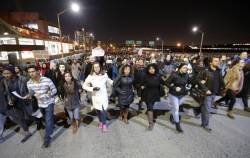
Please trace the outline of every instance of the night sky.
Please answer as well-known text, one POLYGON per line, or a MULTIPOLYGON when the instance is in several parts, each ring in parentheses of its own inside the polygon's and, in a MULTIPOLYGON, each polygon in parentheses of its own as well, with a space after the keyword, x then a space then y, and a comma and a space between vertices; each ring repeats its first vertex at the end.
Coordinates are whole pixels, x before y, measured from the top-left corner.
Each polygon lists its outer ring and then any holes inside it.
MULTIPOLYGON (((200 34, 195 34, 191 32, 192 25, 197 25, 205 32, 204 43, 207 44, 220 44, 236 42, 250 42, 250 6, 246 1, 220 0, 215 1, 211 0, 204 1, 200 0, 181 0, 177 1, 159 0, 77 0, 81 5, 82 9, 80 13, 76 13, 68 12, 61 16, 62 26, 63 33, 67 33, 73 35, 73 31, 84 26, 86 28, 95 35, 98 40, 111 40, 121 42, 125 41, 126 39, 143 40, 153 40, 158 36, 164 39, 165 43, 174 45, 178 42, 186 44, 198 44, 200 40, 200 34)), ((7 0, 1 3, 0 8, 1 11, 14 11, 18 10, 27 11, 36 11, 40 13, 42 17, 56 23, 56 13, 70 5, 70 0, 7 0)))

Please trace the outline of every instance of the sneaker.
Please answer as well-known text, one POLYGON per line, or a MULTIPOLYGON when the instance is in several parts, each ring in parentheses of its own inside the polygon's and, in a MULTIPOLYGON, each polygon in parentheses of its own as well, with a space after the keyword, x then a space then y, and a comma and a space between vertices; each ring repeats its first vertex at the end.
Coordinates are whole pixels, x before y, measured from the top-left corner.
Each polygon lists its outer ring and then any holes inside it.
POLYGON ((106 126, 104 123, 102 130, 103 132, 107 132, 108 130, 107 124, 106 126))
POLYGON ((181 123, 176 123, 176 129, 179 133, 183 133, 183 130, 180 124, 181 123))
POLYGON ((103 128, 103 124, 101 123, 100 122, 98 128, 101 129, 103 128))

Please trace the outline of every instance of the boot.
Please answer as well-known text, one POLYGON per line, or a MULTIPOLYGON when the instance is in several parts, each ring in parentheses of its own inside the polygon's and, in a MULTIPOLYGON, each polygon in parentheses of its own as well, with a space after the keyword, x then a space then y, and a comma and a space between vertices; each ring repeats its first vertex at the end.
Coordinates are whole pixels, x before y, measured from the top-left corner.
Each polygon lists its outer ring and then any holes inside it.
POLYGON ((78 120, 76 120, 76 127, 79 128, 80 126, 80 121, 78 120))
POLYGON ((127 107, 124 111, 124 116, 123 114, 124 118, 123 116, 125 124, 129 124, 128 120, 128 116, 129 110, 127 107))
POLYGON ((231 109, 229 112, 228 110, 227 116, 232 119, 234 119, 235 118, 233 114, 233 111, 231 109))
POLYGON ((77 126, 76 121, 73 121, 72 124, 73 134, 76 134, 77 130, 77 126))
POLYGON ((124 110, 122 108, 120 110, 119 119, 121 122, 124 118, 123 119, 124 114, 124 110))
POLYGON ((175 122, 172 114, 170 114, 170 118, 169 119, 171 123, 171 124, 175 124, 175 122))
POLYGON ((178 123, 176 123, 176 129, 179 133, 183 133, 183 131, 181 127, 180 122, 178 123))
POLYGON ((153 115, 153 111, 149 111, 147 112, 149 124, 148 130, 151 131, 153 130, 154 124, 153 119, 154 119, 153 115))

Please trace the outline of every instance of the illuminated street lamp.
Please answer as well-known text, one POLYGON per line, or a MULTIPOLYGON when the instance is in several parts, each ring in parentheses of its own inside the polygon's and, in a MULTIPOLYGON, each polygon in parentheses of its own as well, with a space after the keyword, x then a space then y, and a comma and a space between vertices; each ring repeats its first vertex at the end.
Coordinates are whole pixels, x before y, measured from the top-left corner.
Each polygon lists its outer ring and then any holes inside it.
MULTIPOLYGON (((164 46, 164 41, 162 39, 162 54, 164 50, 163 48, 164 46)), ((160 41, 160 37, 158 37, 157 36, 156 41, 160 41)))
POLYGON ((177 47, 181 47, 181 43, 178 42, 177 45, 177 47))
POLYGON ((201 37, 200 48, 199 55, 203 54, 202 53, 202 49, 204 34, 204 32, 200 30, 197 26, 194 26, 192 29, 192 30, 195 34, 197 32, 201 33, 202 36, 201 37))
POLYGON ((59 30, 60 42, 61 47, 62 59, 64 57, 63 54, 62 37, 62 32, 60 22, 60 15, 64 14, 66 11, 70 10, 74 12, 79 12, 80 8, 80 6, 78 4, 74 3, 72 3, 70 7, 65 9, 62 11, 58 13, 57 14, 58 26, 59 30))
POLYGON ((179 48, 182 47, 182 50, 184 54, 184 46, 181 42, 177 42, 176 46, 179 48))

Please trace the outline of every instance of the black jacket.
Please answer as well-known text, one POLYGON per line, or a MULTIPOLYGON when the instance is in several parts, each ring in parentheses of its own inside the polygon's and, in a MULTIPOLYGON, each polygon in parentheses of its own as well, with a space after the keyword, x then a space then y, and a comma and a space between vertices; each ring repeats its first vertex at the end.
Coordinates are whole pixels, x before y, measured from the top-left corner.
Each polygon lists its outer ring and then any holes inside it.
POLYGON ((244 80, 243 87, 241 91, 242 94, 243 92, 243 95, 248 95, 250 92, 250 71, 248 70, 244 70, 243 68, 244 72, 244 80))
POLYGON ((166 84, 169 88, 169 93, 175 96, 182 96, 187 95, 188 91, 186 87, 187 85, 191 83, 194 84, 191 80, 187 73, 183 74, 182 74, 178 72, 173 72, 166 81, 166 84), (180 87, 182 89, 178 92, 176 91, 176 87, 180 87))
POLYGON ((7 110, 7 100, 5 91, 5 87, 3 83, 3 79, 1 80, 0 81, 0 113, 5 113, 7 110))
POLYGON ((164 82, 161 77, 161 76, 157 74, 155 75, 146 74, 144 78, 143 79, 141 86, 144 86, 144 88, 142 92, 142 100, 146 102, 146 104, 152 104, 156 102, 160 101, 161 94, 160 94, 161 89, 161 85, 165 83, 164 82))
POLYGON ((115 80, 113 86, 114 86, 114 90, 117 92, 119 105, 129 105, 133 102, 134 98, 133 87, 134 77, 132 76, 127 76, 129 77, 123 76, 118 76, 115 80))
POLYGON ((197 81, 198 81, 201 83, 199 84, 204 91, 208 91, 209 90, 211 91, 213 95, 220 95, 221 91, 223 90, 225 86, 224 82, 220 69, 212 70, 211 68, 207 68, 199 73, 197 77, 197 81), (205 82, 205 84, 202 84, 201 81, 204 80, 205 82))

